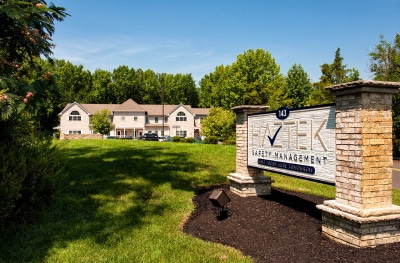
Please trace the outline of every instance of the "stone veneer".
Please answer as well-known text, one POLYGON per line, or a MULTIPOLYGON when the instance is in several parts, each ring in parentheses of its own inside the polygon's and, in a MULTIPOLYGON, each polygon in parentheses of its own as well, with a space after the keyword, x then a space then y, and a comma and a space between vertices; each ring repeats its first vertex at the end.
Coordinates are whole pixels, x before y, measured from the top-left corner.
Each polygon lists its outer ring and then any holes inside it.
POLYGON ((65 140, 82 139, 101 139, 104 137, 100 134, 60 134, 60 140, 65 140))
POLYGON ((387 243, 400 242, 400 207, 392 204, 392 114, 391 107, 393 94, 399 93, 400 83, 392 82, 366 81, 362 80, 333 86, 327 88, 336 98, 336 195, 335 200, 329 200, 317 206, 322 212, 322 233, 338 242, 357 247, 369 247, 387 243))
POLYGON ((232 109, 236 114, 236 172, 229 175, 228 178, 230 182, 230 191, 237 194, 242 197, 269 195, 271 192, 271 187, 272 181, 269 176, 265 176, 263 170, 255 168, 249 167, 247 161, 248 155, 247 151, 248 149, 247 138, 248 134, 247 117, 249 114, 265 112, 265 110, 269 108, 269 106, 261 106, 246 105, 234 107, 232 109))

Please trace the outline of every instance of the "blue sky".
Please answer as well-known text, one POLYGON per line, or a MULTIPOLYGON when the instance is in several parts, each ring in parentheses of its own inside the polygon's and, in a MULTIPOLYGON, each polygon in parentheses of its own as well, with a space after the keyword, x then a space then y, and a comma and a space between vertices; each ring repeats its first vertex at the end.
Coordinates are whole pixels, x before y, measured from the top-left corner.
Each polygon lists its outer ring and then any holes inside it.
POLYGON ((60 23, 56 22, 56 30, 53 39, 57 46, 54 50, 54 58, 68 60, 89 70, 102 69, 111 71, 121 65, 126 65, 131 68, 144 70, 151 69, 157 73, 186 74, 190 73, 197 82, 207 74, 213 73, 217 65, 229 65, 236 61, 237 56, 248 50, 260 48, 269 52, 281 69, 281 73, 286 75, 289 68, 294 64, 301 64, 312 80, 317 82, 321 74, 320 66, 325 63, 332 63, 337 48, 341 48, 341 54, 348 68, 356 67, 364 80, 373 78, 368 69, 369 54, 379 42, 379 35, 383 34, 387 41, 392 42, 396 33, 400 33, 400 0, 264 0, 143 0, 139 1, 135 0, 52 0, 55 5, 65 7, 71 16, 60 23))

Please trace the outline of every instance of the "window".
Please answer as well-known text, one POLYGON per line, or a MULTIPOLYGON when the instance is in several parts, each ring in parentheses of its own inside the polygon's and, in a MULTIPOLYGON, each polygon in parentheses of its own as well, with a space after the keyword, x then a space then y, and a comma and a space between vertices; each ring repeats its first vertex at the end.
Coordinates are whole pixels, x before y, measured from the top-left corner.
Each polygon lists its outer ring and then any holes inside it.
POLYGON ((121 121, 125 121, 125 116, 121 116, 121 121))
POLYGON ((70 121, 81 121, 81 117, 79 112, 77 111, 73 111, 70 113, 69 120, 70 121))
POLYGON ((158 123, 158 117, 155 117, 155 123, 158 123))
POLYGON ((81 134, 81 131, 73 130, 71 131, 70 129, 69 134, 81 134))
POLYGON ((187 118, 184 112, 180 112, 177 114, 176 121, 187 121, 187 118))
POLYGON ((165 123, 168 123, 168 117, 165 117, 164 120, 165 123))
POLYGON ((145 118, 145 124, 149 124, 149 119, 147 115, 145 118))
POLYGON ((134 116, 134 121, 137 121, 138 119, 138 117, 136 116, 134 116))
POLYGON ((187 137, 187 131, 185 131, 177 130, 176 132, 176 136, 185 137, 187 137))

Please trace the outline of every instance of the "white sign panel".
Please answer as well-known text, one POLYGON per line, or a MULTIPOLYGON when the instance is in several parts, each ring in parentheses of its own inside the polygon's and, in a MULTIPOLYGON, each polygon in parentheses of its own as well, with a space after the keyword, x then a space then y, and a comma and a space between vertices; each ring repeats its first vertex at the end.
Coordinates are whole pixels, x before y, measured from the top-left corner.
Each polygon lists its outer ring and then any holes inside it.
POLYGON ((279 109, 275 112, 271 112, 251 115, 248 116, 248 166, 312 180, 319 181, 331 184, 335 184, 335 164, 336 160, 335 151, 335 106, 329 106, 311 107, 292 110, 285 107, 279 109))

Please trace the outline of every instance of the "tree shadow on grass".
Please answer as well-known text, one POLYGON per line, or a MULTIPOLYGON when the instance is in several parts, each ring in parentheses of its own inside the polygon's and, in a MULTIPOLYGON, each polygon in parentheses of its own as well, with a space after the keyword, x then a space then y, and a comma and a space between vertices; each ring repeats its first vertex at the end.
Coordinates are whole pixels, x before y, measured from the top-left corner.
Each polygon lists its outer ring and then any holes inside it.
POLYGON ((162 215, 166 212, 175 209, 167 200, 156 191, 158 187, 167 184, 173 189, 194 192, 193 186, 208 181, 212 181, 215 174, 209 174, 207 178, 201 178, 191 177, 190 174, 195 173, 203 164, 197 160, 189 157, 185 152, 168 151, 165 147, 159 147, 152 143, 153 147, 107 148, 86 146, 62 149, 65 159, 66 168, 58 182, 59 190, 50 209, 40 214, 40 218, 33 224, 15 225, 5 230, 0 239, 0 262, 16 262, 43 261, 49 254, 49 250, 56 248, 61 249, 73 241, 91 239, 95 242, 106 246, 115 243, 128 231, 133 231, 142 227, 146 224, 145 219, 154 215, 162 215), (113 211, 113 206, 121 208, 113 211))

